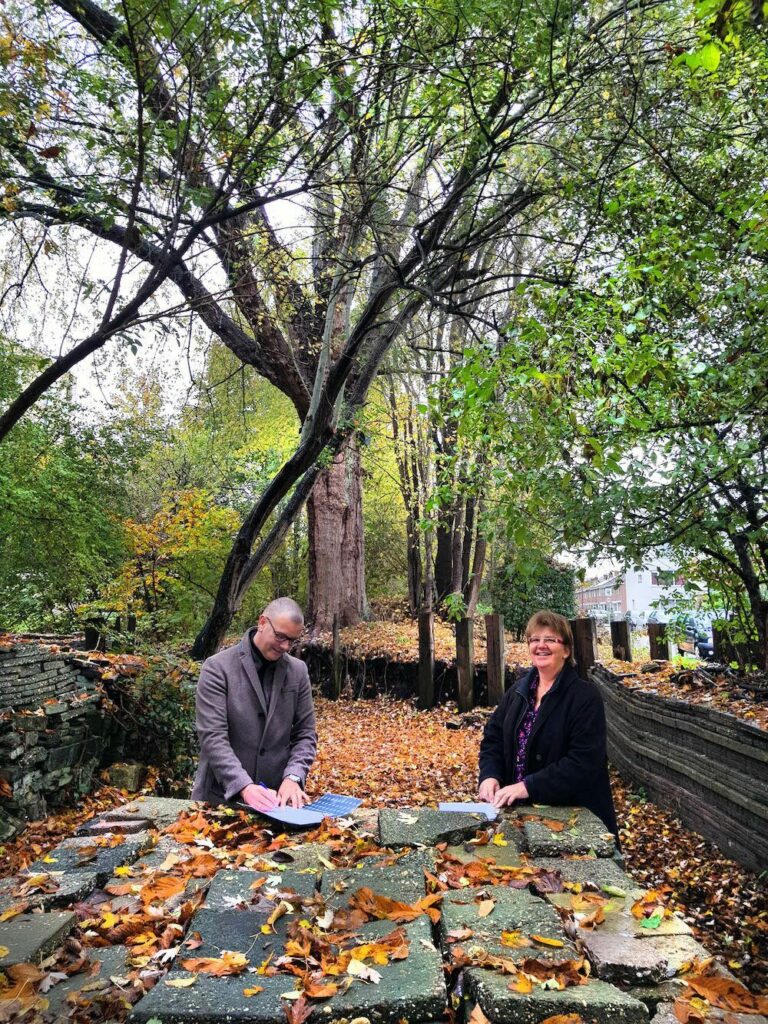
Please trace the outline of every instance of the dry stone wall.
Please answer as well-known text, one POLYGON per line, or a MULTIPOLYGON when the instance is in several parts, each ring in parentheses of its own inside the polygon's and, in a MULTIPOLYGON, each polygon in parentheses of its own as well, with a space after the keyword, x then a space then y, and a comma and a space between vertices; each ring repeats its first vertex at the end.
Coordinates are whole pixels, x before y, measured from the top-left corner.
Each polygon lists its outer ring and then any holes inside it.
POLYGON ((684 824, 713 841, 723 853, 756 870, 763 870, 768 862, 768 732, 731 715, 700 706, 655 695, 623 683, 621 678, 599 664, 590 673, 603 694, 607 714, 609 759, 624 776, 643 786, 651 799, 678 814, 684 824))
POLYGON ((0 641, 0 840, 13 834, 24 820, 42 817, 51 807, 67 805, 91 790, 95 770, 100 766, 114 727, 104 705, 100 680, 101 668, 73 649, 60 649, 30 641, 0 641))

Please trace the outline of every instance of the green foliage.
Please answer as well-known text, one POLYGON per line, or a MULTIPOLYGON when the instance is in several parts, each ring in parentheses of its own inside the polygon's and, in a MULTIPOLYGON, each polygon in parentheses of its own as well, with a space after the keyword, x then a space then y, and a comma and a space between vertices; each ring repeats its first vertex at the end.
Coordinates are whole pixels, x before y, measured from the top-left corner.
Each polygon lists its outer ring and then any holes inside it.
POLYGON ((198 745, 195 724, 195 693, 199 667, 196 663, 177 659, 170 655, 150 659, 147 667, 138 677, 131 679, 120 677, 117 683, 110 684, 109 691, 115 707, 114 713, 121 726, 139 745, 141 757, 149 764, 161 766, 164 775, 183 790, 187 791, 196 766, 198 745))
MULTIPOLYGON (((4 628, 69 628, 77 623, 76 606, 95 595, 125 555, 125 540, 118 516, 127 499, 123 482, 140 452, 116 422, 108 427, 88 422, 63 389, 51 391, 27 420, 19 425, 3 446, 3 456, 0 460, 0 606, 4 628)), ((20 352, 0 338, 0 404, 40 366, 40 360, 20 352)))
POLYGON ((498 565, 492 581, 493 606, 504 618, 505 628, 513 633, 516 640, 523 640, 526 623, 536 611, 547 608, 571 619, 575 614, 575 570, 571 567, 559 564, 536 550, 524 549, 513 552, 511 559, 498 565))

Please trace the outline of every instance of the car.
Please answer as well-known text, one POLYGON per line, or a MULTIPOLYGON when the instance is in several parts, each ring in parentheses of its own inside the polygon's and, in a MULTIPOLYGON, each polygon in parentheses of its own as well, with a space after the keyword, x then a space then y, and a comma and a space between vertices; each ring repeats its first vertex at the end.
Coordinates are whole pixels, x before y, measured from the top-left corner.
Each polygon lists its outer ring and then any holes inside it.
POLYGON ((704 660, 714 660, 714 646, 711 626, 704 622, 698 621, 691 615, 683 623, 685 634, 684 638, 678 644, 678 652, 681 654, 696 655, 704 660))

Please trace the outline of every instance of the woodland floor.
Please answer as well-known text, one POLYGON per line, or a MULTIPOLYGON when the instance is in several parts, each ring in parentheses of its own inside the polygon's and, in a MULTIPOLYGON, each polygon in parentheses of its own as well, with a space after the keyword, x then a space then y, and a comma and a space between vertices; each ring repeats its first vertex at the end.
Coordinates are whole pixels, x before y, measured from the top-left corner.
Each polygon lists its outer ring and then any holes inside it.
MULTIPOLYGON (((431 804, 449 796, 455 800, 474 797, 481 723, 456 729, 446 728, 446 722, 456 718, 448 708, 418 713, 405 701, 381 700, 334 703, 320 698, 317 703, 321 751, 311 777, 311 792, 334 791, 360 796, 373 806, 399 806, 431 804)), ((724 858, 712 845, 681 825, 677 819, 632 792, 614 775, 614 786, 622 843, 628 870, 644 888, 665 888, 671 908, 682 911, 708 950, 721 956, 735 975, 756 992, 768 988, 768 890, 765 879, 724 858)), ((57 844, 81 821, 129 795, 106 786, 76 809, 31 824, 17 839, 0 848, 0 876, 12 874, 57 844)))

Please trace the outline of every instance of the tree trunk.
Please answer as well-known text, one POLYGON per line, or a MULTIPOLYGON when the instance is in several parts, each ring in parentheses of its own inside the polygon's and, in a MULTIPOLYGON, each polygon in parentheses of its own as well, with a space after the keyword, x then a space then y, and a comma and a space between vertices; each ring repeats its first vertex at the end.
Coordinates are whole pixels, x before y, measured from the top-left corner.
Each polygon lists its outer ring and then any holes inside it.
POLYGON ((308 619, 315 631, 330 630, 336 615, 341 626, 356 625, 367 612, 364 579, 364 559, 361 468, 359 448, 355 439, 348 440, 331 464, 319 473, 307 504, 309 549, 309 601, 308 619))

